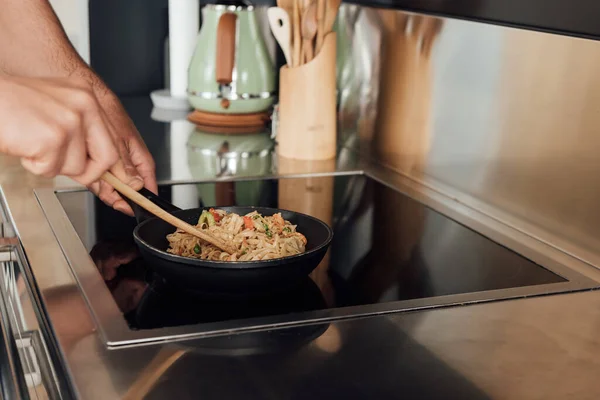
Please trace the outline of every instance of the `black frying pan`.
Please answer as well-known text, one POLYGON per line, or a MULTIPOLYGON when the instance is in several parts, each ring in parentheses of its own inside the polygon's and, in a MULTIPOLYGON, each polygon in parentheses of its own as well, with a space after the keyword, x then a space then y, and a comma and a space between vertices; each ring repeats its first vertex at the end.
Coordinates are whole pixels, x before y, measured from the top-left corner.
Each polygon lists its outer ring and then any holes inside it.
MULTIPOLYGON (((286 210, 261 207, 214 207, 243 215, 255 210, 266 217, 280 212, 285 220, 289 220, 307 239, 306 251, 301 254, 274 260, 243 262, 228 262, 193 259, 167 253, 168 243, 166 236, 175 231, 174 227, 166 222, 152 216, 135 204, 131 204, 138 222, 133 234, 142 255, 150 267, 170 284, 195 291, 219 293, 247 294, 283 290, 300 282, 317 267, 325 255, 333 236, 331 228, 323 222, 311 216, 286 210)), ((146 189, 142 189, 140 193, 162 208, 188 223, 195 225, 201 213, 205 208, 182 210, 158 197, 146 189)))

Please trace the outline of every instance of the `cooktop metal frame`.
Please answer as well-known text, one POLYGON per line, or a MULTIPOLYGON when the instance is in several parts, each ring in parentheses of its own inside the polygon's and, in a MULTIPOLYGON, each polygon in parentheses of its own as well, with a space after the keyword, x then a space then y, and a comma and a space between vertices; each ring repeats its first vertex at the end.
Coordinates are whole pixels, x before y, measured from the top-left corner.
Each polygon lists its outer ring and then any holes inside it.
MULTIPOLYGON (((57 196, 61 192, 86 191, 82 188, 62 189, 36 189, 35 194, 61 248, 92 314, 103 341, 108 348, 119 348, 185 340, 239 333, 306 325, 410 311, 536 296, 590 290, 600 287, 600 283, 584 271, 594 271, 594 267, 549 245, 440 193, 418 184, 392 171, 381 168, 374 168, 368 171, 360 170, 313 174, 277 175, 227 180, 288 179, 319 176, 364 175, 418 201, 428 207, 456 221, 565 278, 563 282, 418 299, 330 309, 259 318, 144 330, 131 330, 128 325, 67 215, 57 196)), ((159 182, 163 184, 211 183, 224 181, 222 179, 187 182, 159 182)))

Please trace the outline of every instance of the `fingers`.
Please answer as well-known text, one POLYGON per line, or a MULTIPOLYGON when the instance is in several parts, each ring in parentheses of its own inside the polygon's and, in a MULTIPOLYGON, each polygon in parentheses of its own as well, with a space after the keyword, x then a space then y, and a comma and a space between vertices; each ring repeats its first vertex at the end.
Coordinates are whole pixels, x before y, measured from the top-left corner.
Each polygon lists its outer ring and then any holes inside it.
POLYGON ((87 161, 82 174, 72 176, 77 181, 87 186, 100 178, 102 174, 108 170, 119 161, 119 156, 114 139, 106 120, 104 113, 90 88, 88 89, 79 89, 71 94, 68 101, 73 107, 81 113, 82 118, 81 122, 84 134, 82 138, 87 152, 87 161))
POLYGON ((120 158, 112 135, 101 107, 90 85, 79 79, 41 79, 35 89, 51 97, 57 102, 64 106, 64 111, 55 117, 68 135, 66 153, 59 173, 66 175, 87 186, 98 180, 103 173, 111 168, 120 158))
POLYGON ((100 99, 102 105, 106 112, 111 118, 112 125, 117 128, 117 134, 125 146, 126 152, 137 172, 142 177, 145 187, 156 194, 158 189, 157 187, 154 161, 149 151, 136 128, 133 122, 129 117, 118 100, 111 96, 100 99))
POLYGON ((144 187, 156 194, 158 191, 158 187, 156 179, 155 167, 155 163, 150 153, 145 145, 139 135, 136 135, 127 142, 127 146, 130 157, 134 166, 143 179, 144 187))
MULTIPOLYGON (((107 119, 106 124, 110 127, 113 135, 116 139, 117 150, 119 154, 119 161, 111 168, 111 172, 118 178, 133 189, 137 191, 144 187, 144 182, 132 162, 125 141, 118 138, 113 126, 107 119)), ((134 216, 133 211, 127 202, 109 185, 105 182, 101 182, 99 188, 99 198, 115 209, 127 215, 134 216)))
POLYGON ((67 145, 66 154, 60 173, 61 174, 67 176, 77 176, 83 174, 85 171, 87 160, 87 152, 85 140, 81 135, 76 134, 72 135, 71 139, 67 145))
POLYGON ((65 107, 61 114, 57 116, 61 121, 63 126, 69 137, 67 142, 65 156, 59 173, 68 176, 76 176, 83 173, 85 169, 87 157, 87 153, 85 139, 80 133, 82 129, 82 120, 79 114, 65 107))
MULTIPOLYGON (((97 102, 96 105, 99 109, 99 115, 113 140, 118 156, 117 162, 110 166, 110 171, 123 182, 135 190, 139 190, 144 186, 144 182, 142 178, 131 160, 125 141, 122 140, 102 108, 97 102)), ((99 182, 89 186, 103 202, 117 210, 131 216, 133 215, 133 211, 126 201, 124 201, 118 193, 109 185, 103 181, 99 182)), ((94 159, 92 144, 90 142, 90 158, 94 159)))
POLYGON ((37 143, 37 149, 28 157, 26 156, 21 159, 22 166, 34 174, 46 177, 54 177, 60 172, 66 156, 66 146, 67 134, 56 124, 56 128, 42 127, 43 130, 42 135, 37 143))
POLYGON ((139 174, 131 159, 125 140, 122 140, 116 132, 113 125, 103 113, 103 118, 111 133, 111 136, 115 139, 115 143, 119 157, 119 161, 112 166, 111 171, 115 176, 135 190, 139 190, 143 187, 144 183, 142 178, 139 174))
POLYGON ((127 202, 108 184, 101 180, 96 182, 95 182, 88 186, 88 189, 98 197, 102 201, 107 205, 112 208, 129 216, 134 216, 133 211, 127 202))
MULTIPOLYGON (((154 161, 133 123, 129 118, 118 101, 112 101, 105 99, 107 103, 103 105, 107 113, 110 113, 110 125, 116 138, 117 148, 120 155, 121 163, 117 163, 111 170, 119 178, 135 190, 140 190, 143 186, 156 194, 158 190, 155 175, 155 166, 154 161)), ((107 186, 101 184, 97 186, 100 192, 99 197, 115 209, 128 215, 133 215, 133 211, 127 202, 120 197, 116 192, 107 186)))
POLYGON ((0 127, 0 151, 20 157, 23 166, 34 174, 49 177, 65 175, 88 187, 109 205, 129 215, 133 214, 128 204, 107 184, 99 181, 103 173, 109 170, 121 180, 137 191, 144 186, 156 193, 157 189, 154 162, 133 124, 118 101, 110 101, 107 107, 100 103, 89 83, 81 79, 49 79, 6 77, 1 76, 0 81, 0 93, 10 93, 11 97, 0 97, 0 119, 4 122, 0 127), (117 131, 110 121, 115 121, 118 125, 117 131))

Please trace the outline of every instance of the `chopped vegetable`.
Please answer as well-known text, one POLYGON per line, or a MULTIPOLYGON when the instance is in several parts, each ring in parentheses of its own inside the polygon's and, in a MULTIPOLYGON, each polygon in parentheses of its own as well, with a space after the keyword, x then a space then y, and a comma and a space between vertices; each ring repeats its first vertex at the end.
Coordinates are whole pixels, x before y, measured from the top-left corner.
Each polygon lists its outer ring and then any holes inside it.
POLYGON ((245 229, 252 230, 254 230, 254 226, 251 217, 249 217, 245 216, 244 218, 243 216, 245 229))
POLYGON ((215 219, 213 215, 209 212, 205 210, 204 210, 201 215, 198 222, 199 225, 206 224, 209 226, 211 226, 215 225, 215 219))
POLYGON ((272 237, 272 233, 269 228, 267 224, 265 223, 263 223, 263 228, 264 226, 266 236, 270 238, 272 237))
POLYGON ((210 233, 223 241, 233 244, 231 250, 223 251, 216 246, 178 228, 166 236, 170 246, 166 252, 196 259, 234 262, 241 261, 255 261, 276 259, 306 252, 306 237, 296 231, 297 227, 278 213, 266 216, 260 214, 255 210, 249 213, 240 215, 235 213, 230 213, 218 208, 205 207, 200 209, 200 213, 197 213, 197 227, 204 232, 210 233))
POLYGON ((223 217, 212 208, 210 208, 209 211, 210 213, 213 217, 215 221, 216 222, 220 222, 222 218, 223 217))
POLYGON ((274 220, 275 225, 283 227, 285 224, 285 222, 280 213, 279 213, 272 215, 273 222, 274 220))

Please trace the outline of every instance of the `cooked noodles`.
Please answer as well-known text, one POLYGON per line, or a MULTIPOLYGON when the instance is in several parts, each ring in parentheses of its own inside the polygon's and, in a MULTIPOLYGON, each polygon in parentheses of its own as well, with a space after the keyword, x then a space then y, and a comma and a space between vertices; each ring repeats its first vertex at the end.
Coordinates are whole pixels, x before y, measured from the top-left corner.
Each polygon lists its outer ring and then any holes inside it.
POLYGON ((305 236, 296 231, 296 226, 283 219, 279 212, 271 216, 263 216, 255 211, 243 216, 221 210, 210 209, 209 211, 203 211, 198 221, 197 228, 209 231, 213 236, 233 245, 237 250, 236 254, 227 253, 197 237, 179 230, 166 236, 170 245, 167 252, 186 257, 208 260, 227 261, 253 261, 274 259, 304 253, 307 241, 305 236))

